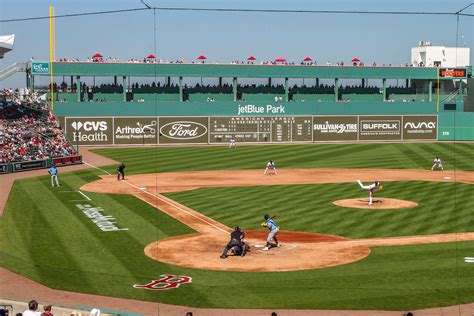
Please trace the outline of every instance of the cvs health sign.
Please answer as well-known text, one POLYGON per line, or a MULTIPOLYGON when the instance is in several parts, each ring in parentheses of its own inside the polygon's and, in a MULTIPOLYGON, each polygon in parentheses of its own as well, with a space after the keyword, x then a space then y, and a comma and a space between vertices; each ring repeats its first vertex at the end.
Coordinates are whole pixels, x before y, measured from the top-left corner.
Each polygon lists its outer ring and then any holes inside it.
POLYGON ((71 142, 75 145, 109 145, 113 143, 113 118, 95 117, 80 117, 82 118, 67 117, 65 123, 66 133, 71 142))

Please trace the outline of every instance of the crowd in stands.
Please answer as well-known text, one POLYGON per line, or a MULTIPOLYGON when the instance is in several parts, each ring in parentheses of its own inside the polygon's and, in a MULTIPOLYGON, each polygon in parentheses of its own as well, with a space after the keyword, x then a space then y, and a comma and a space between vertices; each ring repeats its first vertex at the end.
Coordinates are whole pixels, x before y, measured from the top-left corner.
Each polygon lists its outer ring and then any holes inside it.
MULTIPOLYGON (((52 306, 48 304, 44 305, 43 306, 43 312, 40 311, 39 304, 36 300, 32 300, 28 302, 28 308, 21 313, 14 314, 17 316, 53 316, 52 310, 52 306)), ((87 315, 92 316, 99 316, 102 314, 101 313, 100 309, 94 308, 89 312, 87 312, 87 315)), ((80 315, 84 315, 86 314, 76 311, 72 310, 70 313, 71 316, 80 315)), ((64 314, 63 310, 60 314, 64 314)), ((64 308, 60 308, 63 309, 64 311, 64 308)))
MULTIPOLYGON (((146 102, 141 94, 179 94, 179 85, 169 82, 166 83, 156 82, 150 83, 133 83, 127 91, 127 101, 146 102), (135 93, 139 95, 134 99, 135 93)), ((122 84, 103 84, 96 86, 88 86, 84 83, 82 83, 82 101, 97 102, 117 101, 116 97, 111 99, 108 96, 115 94, 121 94, 123 90, 122 84)), ((237 88, 237 100, 244 100, 246 94, 269 94, 276 95, 280 98, 285 92, 284 84, 239 84, 237 88)), ((225 83, 221 85, 202 84, 198 83, 192 86, 185 84, 183 87, 183 101, 188 101, 190 95, 197 94, 233 94, 233 88, 232 84, 225 83)), ((335 84, 297 85, 289 86, 289 99, 293 101, 293 95, 298 94, 335 94, 335 84)), ((356 94, 365 95, 371 95, 382 94, 382 88, 374 85, 340 85, 338 91, 340 95, 352 95, 356 94)), ((413 95, 417 94, 416 87, 396 86, 388 86, 386 90, 386 95, 399 94, 413 95)), ((64 81, 60 86, 63 92, 68 91, 67 85, 64 81)), ((213 96, 209 96, 208 102, 215 101, 213 96)), ((64 100, 59 97, 55 99, 60 102, 64 100)))
MULTIPOLYGON (((188 61, 184 59, 178 59, 174 60, 166 59, 148 58, 138 59, 132 58, 122 61, 114 57, 103 57, 93 58, 88 57, 83 61, 78 58, 64 58, 56 59, 56 62, 81 62, 104 63, 141 63, 164 64, 204 64, 206 63, 205 59, 201 59, 188 61)), ((252 60, 243 61, 235 60, 228 63, 223 63, 221 64, 244 65, 282 65, 293 66, 297 65, 306 66, 316 66, 319 64, 315 61, 311 61, 307 62, 303 61, 299 62, 291 61, 286 61, 280 62, 276 60, 267 60, 258 61, 252 60)), ((427 66, 422 62, 407 63, 398 65, 393 65, 390 63, 385 63, 379 64, 374 61, 371 67, 435 67, 431 64, 427 66)), ((366 65, 362 62, 352 63, 346 63, 343 61, 332 63, 328 60, 325 65, 328 66, 354 66, 363 67, 366 65)), ((211 63, 215 65, 220 63, 211 63)))
POLYGON ((33 108, 24 101, 19 101, 18 96, 14 97, 13 100, 7 100, 7 96, 3 95, 0 105, 0 163, 18 162, 67 156, 71 156, 76 154, 74 150, 67 141, 56 119, 48 110, 33 108))

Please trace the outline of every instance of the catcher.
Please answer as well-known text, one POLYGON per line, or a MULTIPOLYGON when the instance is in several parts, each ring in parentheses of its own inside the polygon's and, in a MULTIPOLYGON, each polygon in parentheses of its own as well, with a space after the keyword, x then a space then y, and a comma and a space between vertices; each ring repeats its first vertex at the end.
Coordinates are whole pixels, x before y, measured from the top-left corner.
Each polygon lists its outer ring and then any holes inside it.
POLYGON ((250 247, 246 244, 244 239, 245 237, 245 233, 241 231, 240 227, 236 226, 234 230, 230 235, 230 240, 227 245, 226 245, 220 258, 223 259, 227 258, 227 254, 229 250, 233 250, 232 251, 235 257, 240 255, 242 257, 246 255, 246 252, 250 250, 250 247))
POLYGON ((382 184, 380 182, 376 181, 370 185, 368 186, 364 186, 361 182, 360 180, 356 180, 356 181, 362 189, 370 190, 369 191, 369 205, 372 205, 373 203, 373 198, 375 195, 374 191, 377 189, 380 190, 384 189, 383 188, 382 184))
POLYGON ((276 236, 278 234, 279 230, 279 226, 275 223, 274 219, 277 215, 272 215, 271 217, 267 214, 264 215, 265 222, 264 222, 260 225, 269 229, 269 233, 267 237, 266 246, 262 249, 267 252, 270 248, 274 247, 278 247, 282 246, 280 245, 276 236), (270 242, 273 240, 275 243, 270 242))

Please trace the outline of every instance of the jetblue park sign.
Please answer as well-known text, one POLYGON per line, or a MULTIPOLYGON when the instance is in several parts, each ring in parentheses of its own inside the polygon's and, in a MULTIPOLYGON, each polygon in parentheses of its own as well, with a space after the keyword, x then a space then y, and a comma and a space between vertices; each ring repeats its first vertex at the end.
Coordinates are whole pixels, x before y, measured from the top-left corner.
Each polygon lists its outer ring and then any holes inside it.
POLYGON ((33 75, 38 74, 49 74, 50 72, 50 66, 48 62, 33 62, 32 65, 31 70, 32 68, 32 73, 33 75))

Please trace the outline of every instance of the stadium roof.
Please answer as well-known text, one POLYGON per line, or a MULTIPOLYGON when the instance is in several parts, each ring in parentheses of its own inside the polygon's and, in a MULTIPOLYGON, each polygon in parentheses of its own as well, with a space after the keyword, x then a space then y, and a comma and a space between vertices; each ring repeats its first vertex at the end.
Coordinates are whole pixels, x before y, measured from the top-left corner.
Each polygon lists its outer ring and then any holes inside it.
POLYGON ((13 48, 15 36, 14 34, 10 34, 12 35, 0 36, 0 59, 3 58, 4 54, 12 50, 13 48))

